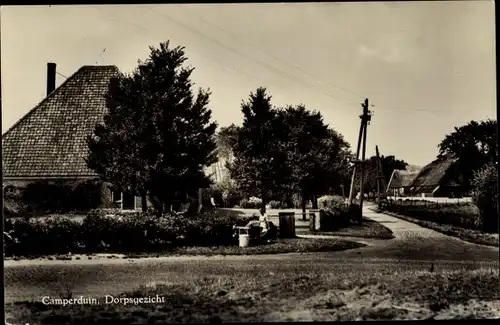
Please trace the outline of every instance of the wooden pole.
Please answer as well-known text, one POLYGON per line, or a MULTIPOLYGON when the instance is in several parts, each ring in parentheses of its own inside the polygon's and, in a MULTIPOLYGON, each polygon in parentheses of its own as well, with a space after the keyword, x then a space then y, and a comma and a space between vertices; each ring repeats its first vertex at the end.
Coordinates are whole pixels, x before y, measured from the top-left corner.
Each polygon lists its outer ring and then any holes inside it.
POLYGON ((364 174, 365 164, 366 144, 366 140, 367 124, 365 121, 364 126, 364 128, 362 154, 361 160, 360 175, 360 208, 362 212, 362 210, 364 197, 364 174))
POLYGON ((379 168, 380 168, 379 164, 378 149, 378 147, 376 151, 377 153, 377 160, 376 171, 376 175, 377 193, 377 203, 380 204, 380 173, 379 168))
POLYGON ((202 188, 199 188, 198 191, 198 213, 200 213, 203 207, 203 199, 202 190, 203 192, 202 188))
POLYGON ((362 120, 360 127, 358 141, 357 145, 356 158, 352 177, 350 186, 349 199, 349 206, 351 205, 354 198, 354 187, 356 174, 357 170, 357 166, 359 158, 364 128, 364 121, 362 120))
POLYGON ((387 190, 386 188, 385 179, 383 172, 378 146, 376 144, 376 153, 377 173, 377 184, 378 202, 380 202, 381 196, 381 192, 385 194, 387 190), (380 186, 381 187, 383 188, 381 190, 380 186))
POLYGON ((376 151, 377 159, 379 166, 379 170, 380 172, 382 189, 381 193, 385 193, 387 190, 387 185, 385 179, 385 177, 383 171, 381 160, 380 158, 378 146, 376 146, 376 151))

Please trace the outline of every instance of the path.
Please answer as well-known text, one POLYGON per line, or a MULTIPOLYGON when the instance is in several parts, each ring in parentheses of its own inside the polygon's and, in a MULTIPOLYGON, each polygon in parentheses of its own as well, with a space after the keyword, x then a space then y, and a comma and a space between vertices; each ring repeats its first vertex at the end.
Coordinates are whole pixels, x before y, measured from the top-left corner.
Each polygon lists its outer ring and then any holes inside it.
MULTIPOLYGON (((391 230, 395 238, 391 240, 363 239, 359 239, 346 237, 336 237, 364 243, 370 246, 363 248, 341 252, 343 256, 349 257, 359 255, 369 258, 386 258, 398 260, 405 260, 409 259, 431 261, 443 260, 480 261, 495 261, 497 264, 499 260, 499 248, 475 244, 461 240, 395 217, 373 211, 374 204, 367 203, 363 209, 363 215, 368 218, 382 224, 391 230)), ((301 237, 313 237, 309 236, 301 235, 301 237)))

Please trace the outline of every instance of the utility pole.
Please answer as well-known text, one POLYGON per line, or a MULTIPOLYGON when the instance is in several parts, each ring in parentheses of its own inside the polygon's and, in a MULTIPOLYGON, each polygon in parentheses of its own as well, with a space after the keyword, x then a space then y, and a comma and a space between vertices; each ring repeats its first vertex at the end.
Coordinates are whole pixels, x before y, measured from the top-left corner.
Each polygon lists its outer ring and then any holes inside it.
MULTIPOLYGON (((368 99, 365 100, 365 104, 363 107, 363 114, 360 119, 364 120, 364 122, 363 143, 362 152, 360 176, 360 204, 359 202, 361 213, 362 213, 363 204, 364 198, 364 174, 366 165, 365 163, 366 147, 367 129, 367 125, 370 119, 368 118, 370 117, 368 109, 368 99)), ((359 222, 360 224, 362 219, 361 217, 363 216, 360 216, 359 222)))
POLYGON ((386 188, 385 177, 383 173, 382 165, 381 163, 378 146, 376 146, 376 150, 377 170, 377 192, 378 202, 376 203, 380 204, 381 196, 381 192, 385 195, 386 188), (382 189, 379 188, 382 187, 382 189))
MULTIPOLYGON (((360 172, 360 208, 362 213, 364 194, 363 182, 364 178, 364 163, 366 151, 366 142, 367 126, 371 120, 371 113, 368 109, 369 105, 368 99, 366 99, 362 105, 363 109, 363 113, 360 117, 361 121, 358 142, 357 144, 356 159, 354 163, 355 164, 351 182, 349 197, 349 207, 351 207, 354 196, 354 187, 357 169, 359 164, 360 172), (361 162, 359 159, 361 144, 363 144, 362 149, 361 158, 361 162)), ((359 216, 359 222, 361 222, 363 216, 359 216)))
MULTIPOLYGON (((351 180, 349 196, 349 206, 352 205, 352 202, 354 198, 354 189, 355 179, 357 168, 359 164, 359 158, 361 146, 364 130, 364 121, 361 115, 361 122, 358 139, 357 145, 356 158, 354 162, 354 167, 353 174, 351 180)), ((367 98, 364 105, 363 103, 363 109, 364 107, 365 103, 366 105, 368 100, 367 98)))

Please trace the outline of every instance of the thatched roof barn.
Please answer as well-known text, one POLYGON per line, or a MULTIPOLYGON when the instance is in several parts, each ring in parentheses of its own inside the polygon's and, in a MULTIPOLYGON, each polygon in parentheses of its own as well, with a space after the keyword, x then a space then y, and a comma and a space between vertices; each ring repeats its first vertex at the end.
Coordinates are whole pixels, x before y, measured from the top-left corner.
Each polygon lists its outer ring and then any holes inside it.
POLYGON ((389 181, 387 189, 389 191, 393 191, 391 190, 398 189, 407 188, 418 174, 418 171, 412 171, 414 172, 403 170, 394 170, 389 181))
POLYGON ((457 165, 458 159, 450 155, 446 155, 439 157, 428 165, 424 166, 408 186, 409 192, 414 195, 422 195, 438 197, 461 196, 463 195, 459 172, 458 173, 457 165))

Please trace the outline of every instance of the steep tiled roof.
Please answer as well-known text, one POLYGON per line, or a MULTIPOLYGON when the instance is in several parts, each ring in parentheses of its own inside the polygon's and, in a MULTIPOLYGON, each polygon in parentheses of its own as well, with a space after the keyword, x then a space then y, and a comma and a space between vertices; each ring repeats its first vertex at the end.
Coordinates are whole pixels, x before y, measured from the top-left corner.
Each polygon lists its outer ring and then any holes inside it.
POLYGON ((2 136, 2 156, 4 178, 72 177, 95 176, 94 172, 88 169, 84 160, 88 153, 87 136, 92 133, 96 124, 101 122, 106 111, 104 95, 107 90, 110 79, 120 74, 116 66, 83 66, 37 106, 28 113, 17 123, 2 136))
POLYGON ((444 156, 439 158, 422 168, 422 169, 409 186, 411 191, 416 193, 428 191, 429 189, 434 188, 440 185, 444 185, 442 183, 445 177, 450 169, 457 161, 457 159, 451 156, 444 156))
POLYGON ((413 172, 402 170, 394 170, 391 176, 391 178, 389 182, 388 189, 393 189, 397 188, 406 187, 410 185, 410 184, 418 174, 418 172, 413 172))

